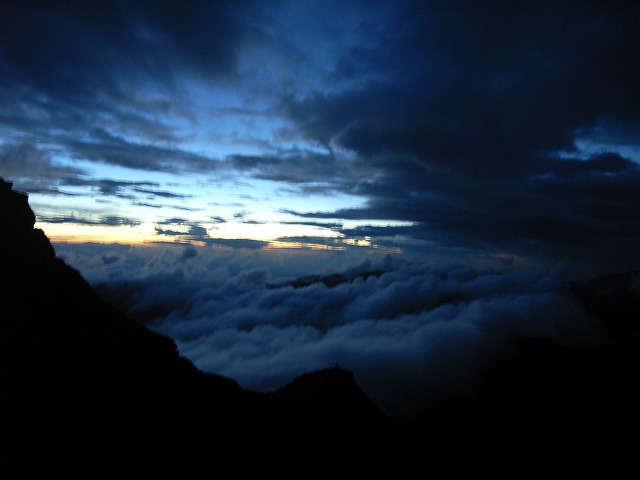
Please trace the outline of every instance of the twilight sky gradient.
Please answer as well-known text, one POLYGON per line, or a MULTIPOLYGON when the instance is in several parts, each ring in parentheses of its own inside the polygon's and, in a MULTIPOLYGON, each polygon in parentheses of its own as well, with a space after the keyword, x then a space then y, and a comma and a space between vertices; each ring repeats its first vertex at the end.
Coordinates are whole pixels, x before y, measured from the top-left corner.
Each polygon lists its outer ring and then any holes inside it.
MULTIPOLYGON (((522 325, 533 326, 539 312, 570 310, 569 324, 582 315, 555 284, 563 274, 585 275, 640 267, 640 8, 632 2, 559 2, 259 1, 210 2, 129 0, 120 2, 5 2, 0 9, 0 175, 27 193, 38 222, 61 255, 94 283, 108 283, 121 290, 127 307, 173 338, 201 367, 229 375, 251 386, 270 388, 291 375, 337 362, 373 379, 373 371, 400 382, 397 372, 412 368, 416 374, 470 345, 490 351, 505 338, 475 334, 491 311, 501 336, 520 328, 503 320, 524 309, 522 325), (385 275, 333 289, 266 289, 266 284, 300 275, 382 267, 385 275), (450 302, 435 301, 429 292, 442 290, 450 302), (149 307, 151 299, 163 299, 155 311, 149 307)), ((547 317, 545 335, 562 329, 547 317)), ((471 367, 476 359, 471 354, 460 361, 471 367)))

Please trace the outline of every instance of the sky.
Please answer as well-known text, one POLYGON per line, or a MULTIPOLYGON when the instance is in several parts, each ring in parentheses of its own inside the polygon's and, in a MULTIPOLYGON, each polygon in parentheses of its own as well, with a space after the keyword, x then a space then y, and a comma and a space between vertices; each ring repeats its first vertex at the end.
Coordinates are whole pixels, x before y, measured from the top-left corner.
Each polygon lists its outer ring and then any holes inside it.
POLYGON ((640 268, 640 8, 632 2, 252 1, 120 1, 98 2, 6 1, 0 9, 0 176, 28 195, 38 223, 61 256, 95 285, 101 285, 133 315, 176 340, 181 351, 203 369, 228 375, 253 388, 270 389, 304 371, 338 363, 348 366, 381 403, 386 391, 373 378, 397 384, 405 400, 384 398, 385 406, 411 402, 455 372, 461 386, 484 359, 509 351, 507 338, 516 333, 560 338, 567 327, 579 338, 589 338, 590 320, 564 289, 562 279, 640 268), (267 287, 304 275, 373 270, 386 273, 330 288, 318 283, 302 289, 267 287))

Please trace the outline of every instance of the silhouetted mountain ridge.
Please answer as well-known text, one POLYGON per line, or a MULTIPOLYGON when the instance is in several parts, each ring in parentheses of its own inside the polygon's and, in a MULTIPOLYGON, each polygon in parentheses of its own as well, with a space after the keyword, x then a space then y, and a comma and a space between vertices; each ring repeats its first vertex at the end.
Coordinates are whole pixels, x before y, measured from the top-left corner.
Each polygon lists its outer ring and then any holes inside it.
POLYGON ((629 270, 629 271, 606 274, 597 276, 582 282, 573 282, 571 286, 574 293, 583 303, 587 309, 596 317, 612 336, 621 339, 629 336, 639 338, 640 332, 640 270, 629 270))
POLYGON ((54 249, 42 231, 34 228, 35 217, 24 194, 12 191, 11 184, 0 179, 0 264, 0 306, 2 314, 2 460, 0 466, 5 478, 47 473, 117 474, 123 473, 182 477, 201 472, 232 474, 253 473, 288 473, 311 466, 320 471, 381 469, 386 463, 393 434, 390 421, 357 386, 352 375, 339 367, 312 373, 302 381, 270 394, 260 394, 240 388, 234 380, 201 372, 179 355, 173 340, 152 332, 102 301, 77 271, 55 257, 54 249))
POLYGON ((640 343, 638 335, 640 322, 640 270, 626 272, 606 274, 570 285, 574 294, 594 317, 602 333, 601 342, 588 346, 566 347, 545 338, 520 337, 513 339, 513 355, 495 362, 485 369, 470 395, 436 397, 418 413, 401 421, 397 431, 405 446, 403 450, 409 459, 432 458, 430 469, 432 474, 461 475, 484 471, 500 477, 512 477, 514 473, 532 475, 620 476, 633 469, 636 463, 640 422, 640 343))
POLYGON ((296 288, 302 288, 321 283, 330 288, 332 288, 344 283, 352 282, 358 279, 365 280, 371 276, 378 277, 385 272, 381 270, 375 270, 351 275, 347 275, 340 273, 335 273, 324 275, 308 275, 297 278, 293 280, 275 284, 273 283, 268 283, 266 287, 270 289, 283 288, 289 286, 296 288))

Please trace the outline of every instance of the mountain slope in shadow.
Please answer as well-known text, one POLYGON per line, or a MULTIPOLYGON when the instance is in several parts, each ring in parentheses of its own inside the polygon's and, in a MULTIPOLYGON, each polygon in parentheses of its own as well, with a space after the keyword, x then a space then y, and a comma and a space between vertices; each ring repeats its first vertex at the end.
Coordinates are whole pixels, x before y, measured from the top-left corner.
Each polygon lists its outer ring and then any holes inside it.
POLYGON ((520 337, 513 339, 513 355, 495 362, 484 369, 469 395, 434 397, 416 414, 397 422, 398 436, 404 445, 401 449, 407 460, 436 476, 456 477, 485 472, 499 478, 518 476, 581 476, 595 478, 622 477, 637 466, 640 423, 640 270, 603 275, 570 285, 573 294, 593 317, 601 332, 601 340, 592 345, 567 347, 545 338, 520 337))
POLYGON ((2 352, 1 389, 2 460, 0 466, 4 479, 47 473, 95 475, 133 474, 182 477, 198 474, 286 474, 311 470, 319 472, 382 471, 392 463, 394 434, 390 421, 360 389, 351 373, 338 367, 311 373, 276 392, 261 394, 240 388, 234 380, 201 372, 178 354, 174 341, 151 331, 102 301, 77 271, 60 260, 43 232, 34 228, 35 217, 24 194, 13 191, 11 183, 0 179, 0 348, 2 352))

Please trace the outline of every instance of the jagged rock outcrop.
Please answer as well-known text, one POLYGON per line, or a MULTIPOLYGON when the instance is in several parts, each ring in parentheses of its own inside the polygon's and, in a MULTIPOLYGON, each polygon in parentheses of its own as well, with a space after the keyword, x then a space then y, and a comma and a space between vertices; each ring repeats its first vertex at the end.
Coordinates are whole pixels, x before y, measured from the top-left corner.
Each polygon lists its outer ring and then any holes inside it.
POLYGON ((0 473, 3 478, 22 478, 31 474, 136 475, 185 478, 200 473, 211 475, 274 474, 286 475, 306 472, 379 472, 392 463, 394 439, 390 421, 359 388, 350 372, 338 368, 312 373, 277 392, 263 395, 240 388, 232 379, 200 372, 189 361, 180 357, 172 340, 152 332, 102 301, 78 272, 56 257, 54 249, 42 231, 34 228, 35 217, 24 194, 13 191, 12 184, 0 179, 0 297, 1 405, 0 412, 2 443, 0 473))

